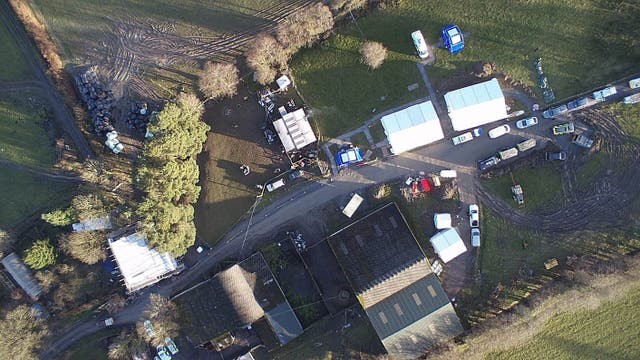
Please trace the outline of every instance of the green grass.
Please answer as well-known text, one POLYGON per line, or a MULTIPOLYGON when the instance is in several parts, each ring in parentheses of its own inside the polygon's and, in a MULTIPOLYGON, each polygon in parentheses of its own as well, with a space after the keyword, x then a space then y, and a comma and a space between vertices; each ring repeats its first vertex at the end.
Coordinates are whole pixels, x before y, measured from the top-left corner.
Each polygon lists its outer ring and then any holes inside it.
POLYGON ((577 172, 577 182, 580 186, 584 186, 588 185, 594 181, 602 172, 603 168, 607 165, 608 161, 608 154, 601 151, 590 155, 589 160, 580 167, 577 172))
POLYGON ((423 86, 411 93, 407 89, 408 85, 421 81, 413 56, 409 54, 396 52, 391 47, 386 61, 379 69, 371 70, 361 62, 359 49, 363 42, 359 34, 352 27, 348 27, 326 41, 319 47, 303 50, 293 59, 291 64, 297 84, 305 99, 315 110, 314 118, 322 136, 333 137, 359 126, 374 115, 374 111, 379 112, 427 95, 423 86))
MULTIPOLYGON (((535 168, 521 168, 515 169, 512 173, 516 183, 521 185, 524 193, 524 204, 521 208, 526 211, 534 211, 539 210, 545 207, 554 205, 562 191, 562 183, 560 170, 550 163, 543 166, 535 168)), ((512 197, 511 188, 513 181, 510 174, 508 172, 501 176, 489 179, 483 179, 482 181, 485 186, 507 202, 511 204, 515 207, 517 206, 512 197)))
POLYGON ((120 333, 120 329, 116 328, 109 328, 111 329, 106 329, 82 339, 82 341, 78 342, 72 347, 66 351, 62 358, 66 360, 83 360, 87 359, 98 360, 108 360, 107 351, 109 350, 102 344, 102 340, 108 338, 115 336, 120 333))
POLYGON ((620 103, 616 103, 609 106, 609 107, 614 113, 619 123, 625 131, 630 137, 636 141, 640 141, 640 105, 627 105, 620 103))
POLYGON ((0 76, 0 80, 4 80, 8 81, 13 80, 24 80, 30 77, 30 73, 27 65, 17 44, 9 32, 5 24, 1 24, 0 27, 0 46, 2 46, 2 51, 0 51, 0 76))
POLYGON ((369 127, 371 134, 373 138, 376 143, 380 142, 386 139, 386 135, 384 132, 384 127, 383 127, 381 122, 377 120, 374 124, 369 127))
POLYGON ((47 210, 53 208, 70 197, 73 188, 68 186, 57 183, 53 183, 39 179, 29 173, 24 171, 0 167, 0 204, 0 228, 7 228, 13 226, 22 219, 40 209, 47 210))
POLYGON ((361 132, 351 137, 350 140, 354 145, 359 147, 364 150, 363 151, 371 147, 371 146, 368 141, 365 134, 361 132))
POLYGON ((640 325, 640 288, 636 287, 616 300, 604 303, 595 309, 561 313, 547 322, 543 330, 535 335, 531 340, 521 346, 490 354, 485 358, 490 359, 534 359, 538 360, 551 359, 555 360, 574 359, 638 359, 640 355, 640 325))
POLYGON ((53 142, 45 129, 48 115, 41 100, 32 93, 20 92, 7 95, 1 94, 0 99, 0 158, 12 160, 26 165, 47 167, 54 163, 55 157, 53 142))

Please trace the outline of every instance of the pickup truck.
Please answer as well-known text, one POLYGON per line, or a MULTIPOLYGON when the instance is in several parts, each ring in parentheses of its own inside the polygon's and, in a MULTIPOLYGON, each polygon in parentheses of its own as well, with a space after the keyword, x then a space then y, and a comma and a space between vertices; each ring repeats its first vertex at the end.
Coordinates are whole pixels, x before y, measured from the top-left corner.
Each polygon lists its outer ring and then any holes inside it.
POLYGON ((617 92, 617 88, 616 90, 615 86, 611 86, 593 93, 593 98, 598 101, 603 101, 608 97, 616 94, 617 92))
POLYGON ((554 135, 560 135, 569 134, 575 132, 574 122, 568 122, 570 123, 566 123, 558 125, 553 126, 552 130, 554 135))
POLYGON ((465 133, 460 135, 452 138, 452 141, 454 145, 457 145, 473 140, 473 135, 471 132, 467 132, 465 133))
POLYGON ((498 156, 494 155, 484 160, 478 162, 478 167, 480 171, 483 171, 498 164, 501 160, 498 156))

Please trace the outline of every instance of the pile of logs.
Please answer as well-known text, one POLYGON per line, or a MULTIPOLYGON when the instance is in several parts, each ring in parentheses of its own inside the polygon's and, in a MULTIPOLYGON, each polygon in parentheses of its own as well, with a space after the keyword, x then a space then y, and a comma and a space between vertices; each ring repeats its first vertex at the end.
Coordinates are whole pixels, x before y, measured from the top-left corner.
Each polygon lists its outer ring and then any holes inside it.
POLYGON ((101 137, 107 133, 114 130, 112 123, 112 111, 114 104, 114 99, 112 91, 106 88, 101 85, 96 74, 90 67, 88 70, 76 76, 75 79, 80 95, 85 103, 90 113, 95 132, 101 137))

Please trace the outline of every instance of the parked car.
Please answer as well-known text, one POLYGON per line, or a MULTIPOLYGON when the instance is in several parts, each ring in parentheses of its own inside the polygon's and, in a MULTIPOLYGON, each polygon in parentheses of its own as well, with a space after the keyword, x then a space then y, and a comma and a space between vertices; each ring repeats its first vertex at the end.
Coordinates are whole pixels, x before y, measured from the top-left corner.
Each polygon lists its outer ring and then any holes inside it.
POLYGON ((420 183, 421 187, 424 192, 429 192, 431 189, 431 187, 427 179, 426 178, 422 178, 421 180, 420 178, 420 183))
POLYGON ((632 95, 624 97, 622 102, 627 105, 630 105, 635 104, 640 102, 640 93, 637 93, 632 95))
POLYGON ((284 186, 285 184, 284 178, 283 180, 282 178, 278 180, 268 184, 266 186, 267 191, 271 192, 284 186))
POLYGON ((516 145, 517 149, 522 152, 529 150, 533 148, 537 145, 537 141, 535 139, 531 138, 521 142, 516 145))
POLYGON ((512 191, 514 201, 519 205, 523 205, 524 204, 524 200, 522 187, 518 184, 511 187, 511 193, 512 191))
POLYGON ((477 204, 472 204, 470 205, 469 206, 469 218, 471 228, 475 228, 479 227, 479 208, 477 204))
POLYGON ((498 152, 498 156, 499 156, 501 160, 506 160, 510 158, 514 157, 518 155, 518 149, 514 147, 510 148, 502 149, 502 150, 498 152))
POLYGON ((423 36, 420 30, 418 30, 411 33, 411 37, 419 57, 423 59, 428 57, 429 55, 427 46, 423 36))
POLYGON ((559 106, 554 108, 550 108, 544 111, 543 113, 543 117, 547 119, 552 118, 568 111, 568 107, 565 105, 561 105, 559 106))
POLYGON ((506 124, 505 124, 490 130, 488 134, 490 138, 496 138, 506 134, 510 132, 510 126, 506 124))
POLYGON ((474 128, 472 131, 474 136, 477 137, 481 137, 479 136, 483 135, 483 128, 481 127, 477 127, 479 128, 474 128))
POLYGON ((593 98, 598 101, 603 101, 608 97, 616 94, 617 92, 617 88, 616 90, 615 86, 611 86, 593 93, 593 98))
POLYGON ((472 228, 471 231, 471 242, 473 247, 480 247, 480 230, 477 228, 472 228))
POLYGON ((545 155, 545 159, 548 160, 558 160, 562 161, 566 160, 566 153, 563 151, 559 152, 546 152, 545 155))
POLYGON ((636 79, 631 79, 629 82, 629 88, 633 89, 638 88, 640 87, 640 78, 634 78, 636 79))
POLYGON ((155 335, 155 333, 151 324, 151 321, 149 320, 145 320, 143 323, 144 328, 148 338, 153 338, 155 335))
POLYGON ((461 51, 464 47, 464 40, 463 35, 460 29, 457 25, 453 24, 449 24, 441 29, 441 36, 444 47, 449 50, 451 54, 455 54, 461 51))
POLYGON ((588 104, 589 98, 587 97, 583 98, 582 98, 571 101, 568 104, 567 102, 567 107, 570 111, 571 110, 584 106, 588 104))
POLYGON ((531 117, 524 119, 518 120, 516 123, 516 127, 519 129, 524 129, 538 124, 538 118, 534 116, 535 117, 531 117))
POLYGON ((496 165, 501 161, 500 158, 495 155, 483 160, 478 162, 478 167, 480 171, 483 171, 491 167, 496 165))
POLYGON ((471 132, 467 132, 465 133, 460 135, 452 138, 452 141, 454 145, 457 145, 473 140, 473 135, 471 132))
POLYGON ((166 337, 165 339, 165 343, 166 347, 171 353, 173 355, 177 354, 179 351, 175 343, 170 337, 166 337))
POLYGON ((343 168, 348 166, 352 164, 356 164, 364 161, 364 156, 361 149, 358 147, 349 147, 338 151, 335 158, 336 164, 338 167, 343 168))
POLYGON ((299 170, 293 170, 293 171, 289 173, 289 179, 293 181, 294 180, 300 178, 304 176, 304 172, 305 171, 297 169, 299 170))
POLYGON ((586 136, 582 134, 577 134, 579 135, 574 135, 572 139, 572 143, 585 148, 590 148, 593 144, 594 140, 589 138, 586 136))
POLYGON ((263 132, 268 144, 271 145, 276 141, 276 137, 274 132, 270 129, 267 129, 263 132))
POLYGON ((570 134, 575 132, 575 127, 573 122, 568 122, 570 123, 566 123, 558 125, 553 126, 553 134, 556 135, 561 135, 570 134))
POLYGON ((444 169, 439 172, 439 176, 443 178, 456 178, 457 176, 457 172, 456 170, 448 169, 444 169))
POLYGON ((166 346, 160 345, 159 344, 156 348, 158 357, 162 360, 171 360, 172 358, 171 356, 165 347, 166 346))

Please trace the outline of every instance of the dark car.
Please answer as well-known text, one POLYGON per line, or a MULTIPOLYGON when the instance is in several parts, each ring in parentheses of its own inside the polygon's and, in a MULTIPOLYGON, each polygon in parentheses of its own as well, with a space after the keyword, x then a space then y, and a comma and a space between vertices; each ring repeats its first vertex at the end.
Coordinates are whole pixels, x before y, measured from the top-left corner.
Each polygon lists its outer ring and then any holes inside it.
POLYGON ((479 170, 483 171, 491 167, 496 165, 501 161, 498 157, 494 155, 494 156, 478 162, 478 166, 479 170))
POLYGON ((301 170, 294 170, 289 174, 289 178, 290 180, 294 180, 300 178, 304 176, 304 172, 301 170))
POLYGON ((548 160, 558 160, 562 161, 566 160, 566 153, 563 151, 559 152, 555 152, 555 153, 550 152, 546 152, 545 155, 545 159, 548 160))
POLYGON ((548 119, 554 117, 558 115, 566 112, 570 109, 565 105, 560 105, 560 106, 553 108, 548 109, 543 112, 543 117, 548 119))
POLYGON ((578 108, 584 106, 588 104, 588 98, 584 97, 586 98, 577 99, 567 103, 567 108, 570 110, 578 108))
POLYGON ((274 132, 270 129, 266 129, 265 131, 264 129, 264 135, 266 139, 268 144, 271 145, 276 141, 276 137, 274 132))

